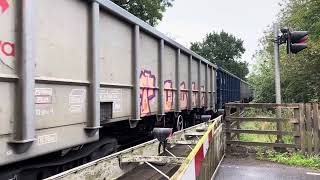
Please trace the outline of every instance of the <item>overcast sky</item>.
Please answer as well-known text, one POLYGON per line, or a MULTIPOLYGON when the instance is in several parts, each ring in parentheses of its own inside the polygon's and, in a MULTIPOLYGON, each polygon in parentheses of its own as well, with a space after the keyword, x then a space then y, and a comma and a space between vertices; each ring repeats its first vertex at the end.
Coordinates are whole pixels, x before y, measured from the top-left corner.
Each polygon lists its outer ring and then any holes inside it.
POLYGON ((156 28, 160 31, 166 34, 183 45, 190 47, 190 42, 201 41, 207 32, 218 31, 223 30, 236 36, 244 41, 245 53, 241 59, 253 64, 252 56, 258 48, 259 40, 263 35, 264 30, 275 21, 276 17, 280 10, 279 2, 282 0, 175 0, 173 7, 169 8, 164 14, 163 20, 156 28))

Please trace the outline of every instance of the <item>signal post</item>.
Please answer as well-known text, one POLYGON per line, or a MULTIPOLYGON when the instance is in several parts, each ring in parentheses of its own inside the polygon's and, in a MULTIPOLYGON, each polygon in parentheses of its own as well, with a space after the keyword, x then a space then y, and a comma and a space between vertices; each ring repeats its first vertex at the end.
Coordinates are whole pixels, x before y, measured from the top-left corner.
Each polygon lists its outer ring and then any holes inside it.
MULTIPOLYGON (((290 53, 296 54, 301 51, 307 48, 308 32, 306 31, 292 31, 288 28, 282 28, 281 30, 282 34, 283 35, 279 36, 279 27, 278 23, 274 23, 273 28, 274 26, 274 49, 275 71, 275 82, 276 102, 277 104, 281 104, 281 88, 280 67, 280 62, 279 49, 280 45, 286 43, 287 47, 287 54, 292 54, 290 53)), ((277 130, 281 132, 282 126, 281 122, 277 122, 277 130)), ((282 137, 282 135, 277 135, 277 142, 283 142, 282 137)), ((278 109, 277 113, 277 117, 280 118, 281 116, 281 109, 278 109)))

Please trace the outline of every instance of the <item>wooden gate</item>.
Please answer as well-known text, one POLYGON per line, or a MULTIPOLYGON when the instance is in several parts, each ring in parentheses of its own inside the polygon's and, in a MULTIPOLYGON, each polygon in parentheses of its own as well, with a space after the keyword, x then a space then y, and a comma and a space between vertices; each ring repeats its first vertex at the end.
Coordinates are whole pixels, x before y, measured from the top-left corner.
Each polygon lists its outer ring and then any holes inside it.
POLYGON ((251 103, 247 104, 241 103, 228 103, 225 107, 225 112, 226 116, 225 118, 226 130, 225 128, 226 135, 227 151, 231 145, 264 146, 283 148, 293 148, 297 150, 301 150, 303 153, 308 152, 309 154, 314 153, 319 153, 319 131, 320 127, 319 108, 319 103, 297 104, 279 104, 263 103, 265 104, 251 103), (277 136, 277 140, 273 142, 268 142, 246 141, 241 138, 243 134, 268 135, 277 136), (277 124, 271 129, 266 129, 262 128, 258 129, 247 129, 243 128, 243 124, 249 122, 254 122, 258 125, 264 123, 273 123, 277 124), (283 142, 283 137, 286 136, 287 141, 283 142))

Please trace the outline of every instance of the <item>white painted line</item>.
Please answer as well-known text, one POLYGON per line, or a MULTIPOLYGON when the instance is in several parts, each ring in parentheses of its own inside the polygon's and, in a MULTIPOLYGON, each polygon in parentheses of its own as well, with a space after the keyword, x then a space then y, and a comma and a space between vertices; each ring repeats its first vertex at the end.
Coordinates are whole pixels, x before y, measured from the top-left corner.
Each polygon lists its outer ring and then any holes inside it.
POLYGON ((167 149, 164 150, 169 153, 169 154, 175 158, 177 157, 167 149))
POLYGON ((320 173, 308 172, 305 173, 308 175, 320 176, 320 173))
POLYGON ((223 155, 215 170, 211 178, 211 180, 215 180, 214 179, 217 173, 219 168, 220 168, 222 162, 225 156, 225 154, 223 154, 223 155))
POLYGON ((167 179, 170 179, 170 177, 168 176, 160 170, 154 166, 150 163, 146 161, 147 162, 143 162, 145 163, 155 170, 167 179))

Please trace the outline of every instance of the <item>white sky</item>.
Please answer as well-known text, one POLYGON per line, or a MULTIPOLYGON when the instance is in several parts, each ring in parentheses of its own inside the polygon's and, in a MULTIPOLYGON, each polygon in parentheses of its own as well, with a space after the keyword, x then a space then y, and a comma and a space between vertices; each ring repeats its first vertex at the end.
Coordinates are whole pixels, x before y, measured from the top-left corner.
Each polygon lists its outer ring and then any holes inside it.
POLYGON ((253 63, 252 56, 258 48, 259 40, 263 35, 263 31, 276 20, 276 16, 280 10, 279 2, 282 0, 175 0, 173 7, 169 8, 164 14, 163 20, 156 28, 178 42, 185 46, 190 47, 190 42, 198 41, 202 41, 206 33, 214 31, 219 31, 223 30, 234 35, 243 40, 246 51, 241 59, 250 63, 251 65, 253 63))

